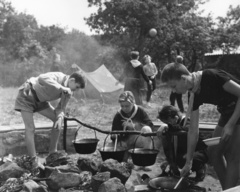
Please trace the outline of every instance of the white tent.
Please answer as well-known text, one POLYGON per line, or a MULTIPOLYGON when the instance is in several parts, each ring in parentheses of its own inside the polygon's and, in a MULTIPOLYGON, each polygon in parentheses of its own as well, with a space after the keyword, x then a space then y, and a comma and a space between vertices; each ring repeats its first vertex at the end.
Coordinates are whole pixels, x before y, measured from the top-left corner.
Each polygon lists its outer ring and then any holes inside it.
POLYGON ((73 64, 75 69, 77 67, 78 69, 82 71, 87 80, 87 84, 85 88, 86 89, 80 90, 74 95, 76 99, 77 98, 97 99, 101 99, 105 102, 115 102, 117 101, 120 94, 123 90, 124 86, 118 82, 108 69, 103 65, 99 67, 99 68, 92 72, 86 72, 84 71, 79 67, 75 64, 73 64))

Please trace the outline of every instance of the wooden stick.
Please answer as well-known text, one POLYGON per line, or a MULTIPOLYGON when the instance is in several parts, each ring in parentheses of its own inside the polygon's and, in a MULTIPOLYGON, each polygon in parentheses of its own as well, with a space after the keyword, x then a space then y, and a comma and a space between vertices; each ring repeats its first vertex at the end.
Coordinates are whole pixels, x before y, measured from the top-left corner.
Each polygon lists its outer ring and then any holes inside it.
POLYGON ((75 118, 64 117, 65 120, 68 121, 75 121, 82 125, 86 127, 97 131, 105 134, 130 134, 135 135, 133 134, 137 135, 141 134, 143 136, 156 136, 156 132, 148 133, 142 133, 139 131, 104 131, 100 129, 87 124, 82 122, 79 120, 75 118))
POLYGON ((174 189, 176 189, 179 185, 183 179, 185 177, 181 177, 175 186, 174 189))
POLYGON ((114 148, 114 152, 116 152, 117 145, 117 141, 118 137, 116 134, 115 144, 114 148))

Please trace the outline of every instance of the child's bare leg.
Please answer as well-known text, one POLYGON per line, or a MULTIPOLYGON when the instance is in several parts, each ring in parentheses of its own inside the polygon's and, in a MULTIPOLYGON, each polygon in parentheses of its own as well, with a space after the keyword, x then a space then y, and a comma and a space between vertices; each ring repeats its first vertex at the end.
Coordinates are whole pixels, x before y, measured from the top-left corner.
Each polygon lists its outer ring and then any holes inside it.
POLYGON ((35 127, 33 118, 33 114, 32 112, 22 111, 21 110, 21 114, 25 125, 25 143, 27 148, 28 154, 31 157, 35 157, 36 155, 35 143, 34 139, 35 127))
POLYGON ((240 125, 238 125, 236 126, 231 139, 232 143, 231 141, 229 148, 226 151, 227 169, 225 181, 223 190, 230 189, 228 188, 234 187, 237 185, 239 177, 239 169, 238 169, 240 162, 240 155, 239 151, 240 141, 240 125))
MULTIPOLYGON (((57 151, 57 147, 60 134, 61 130, 59 129, 52 128, 51 133, 50 145, 49 149, 49 153, 52 153, 57 151)), ((55 112, 53 107, 49 107, 51 108, 48 108, 44 110, 39 112, 42 115, 50 119, 55 123, 56 119, 56 117, 55 112)))
MULTIPOLYGON (((226 162, 224 157, 223 152, 220 146, 221 145, 215 145, 217 146, 213 146, 209 147, 209 154, 210 162, 212 162, 214 169, 217 175, 222 187, 224 186, 224 182, 226 178, 226 162)), ((213 136, 214 137, 216 137, 221 136, 222 130, 223 128, 219 126, 217 126, 214 131, 213 136)))

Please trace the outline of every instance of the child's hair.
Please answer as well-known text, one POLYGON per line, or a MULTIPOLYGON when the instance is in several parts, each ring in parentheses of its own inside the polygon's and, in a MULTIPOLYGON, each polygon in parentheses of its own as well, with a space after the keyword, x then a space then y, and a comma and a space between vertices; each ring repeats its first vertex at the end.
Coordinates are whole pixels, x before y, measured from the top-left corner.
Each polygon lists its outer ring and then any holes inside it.
POLYGON ((135 104, 135 99, 133 93, 130 91, 124 91, 124 92, 120 94, 119 99, 118 101, 121 102, 125 102, 125 101, 135 104))
POLYGON ((179 63, 183 63, 183 57, 179 55, 176 57, 176 62, 179 63))
POLYGON ((131 59, 137 59, 139 56, 139 52, 137 51, 131 51, 131 56, 130 54, 131 59))
POLYGON ((143 60, 144 63, 146 63, 146 60, 149 56, 151 60, 151 56, 149 55, 144 55, 143 60))
POLYGON ((180 114, 179 110, 175 107, 171 105, 164 105, 160 111, 158 112, 158 116, 157 118, 164 122, 167 122, 169 118, 173 118, 177 115, 178 116, 180 116, 180 114))
POLYGON ((168 64, 164 67, 162 71, 161 78, 162 82, 165 83, 171 80, 180 80, 182 75, 189 75, 190 73, 186 67, 182 64, 179 64, 171 63, 169 64, 168 64))
POLYGON ((79 83, 80 84, 82 89, 85 88, 86 82, 86 80, 82 72, 81 71, 77 71, 73 73, 70 75, 70 78, 74 78, 76 83, 79 83))

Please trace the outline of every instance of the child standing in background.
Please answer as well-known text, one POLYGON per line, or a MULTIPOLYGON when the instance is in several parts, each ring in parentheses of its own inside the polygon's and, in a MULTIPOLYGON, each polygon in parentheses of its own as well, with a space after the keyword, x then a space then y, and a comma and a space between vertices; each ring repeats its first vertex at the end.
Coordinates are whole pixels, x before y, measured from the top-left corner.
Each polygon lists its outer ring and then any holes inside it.
POLYGON ((146 96, 147 107, 150 107, 150 102, 149 104, 151 97, 151 96, 153 92, 156 88, 156 80, 155 78, 158 72, 158 71, 155 64, 151 62, 151 57, 149 55, 145 55, 143 58, 144 66, 143 65, 143 70, 146 75, 151 82, 153 83, 151 84, 147 84, 147 98, 146 96))

